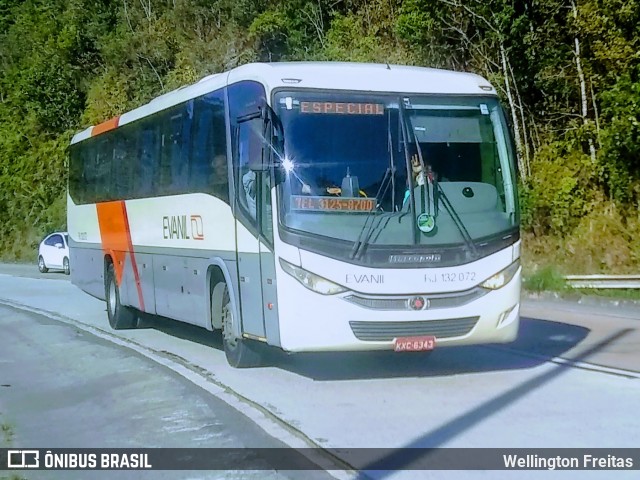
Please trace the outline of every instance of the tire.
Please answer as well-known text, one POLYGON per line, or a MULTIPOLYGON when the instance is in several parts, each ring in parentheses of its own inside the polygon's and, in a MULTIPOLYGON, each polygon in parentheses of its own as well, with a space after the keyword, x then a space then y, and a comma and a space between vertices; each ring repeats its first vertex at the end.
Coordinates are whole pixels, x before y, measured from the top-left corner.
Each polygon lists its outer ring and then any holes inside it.
POLYGON ((63 261, 63 266, 64 274, 66 275, 70 275, 70 267, 69 260, 66 256, 63 261))
POLYGON ((42 273, 47 273, 49 269, 46 266, 44 260, 42 256, 39 256, 38 261, 38 268, 41 274, 42 273))
POLYGON ((242 338, 237 338, 233 332, 233 325, 236 320, 228 292, 226 288, 223 297, 222 328, 223 347, 227 361, 233 368, 241 368, 256 367, 262 365, 262 357, 259 346, 250 341, 242 338))
POLYGON ((137 314, 134 309, 124 306, 120 302, 119 288, 116 283, 114 267, 111 262, 107 267, 105 279, 105 295, 107 306, 107 311, 109 323, 114 330, 129 329, 136 328, 137 324, 137 314))

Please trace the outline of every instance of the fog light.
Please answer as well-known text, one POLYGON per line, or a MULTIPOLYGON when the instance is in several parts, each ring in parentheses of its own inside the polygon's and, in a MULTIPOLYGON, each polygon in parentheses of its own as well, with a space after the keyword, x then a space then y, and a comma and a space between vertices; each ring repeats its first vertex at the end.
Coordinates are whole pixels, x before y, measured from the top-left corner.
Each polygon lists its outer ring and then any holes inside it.
POLYGON ((500 314, 497 321, 496 327, 501 327, 503 323, 509 316, 513 310, 517 307, 518 307, 518 304, 515 305, 509 308, 500 314))

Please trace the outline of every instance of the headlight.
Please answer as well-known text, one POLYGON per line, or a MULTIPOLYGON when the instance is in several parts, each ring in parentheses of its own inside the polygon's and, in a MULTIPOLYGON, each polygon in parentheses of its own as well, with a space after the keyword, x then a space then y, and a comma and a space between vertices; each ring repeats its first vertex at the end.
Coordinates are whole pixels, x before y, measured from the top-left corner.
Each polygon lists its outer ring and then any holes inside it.
POLYGON ((496 290, 502 287, 511 281, 511 280, 517 272, 520 267, 520 261, 519 259, 500 272, 494 275, 479 285, 482 287, 493 290, 496 290))
POLYGON ((296 279, 304 286, 310 290, 325 295, 332 295, 346 291, 347 289, 324 278, 314 274, 280 259, 280 263, 284 271, 296 279))

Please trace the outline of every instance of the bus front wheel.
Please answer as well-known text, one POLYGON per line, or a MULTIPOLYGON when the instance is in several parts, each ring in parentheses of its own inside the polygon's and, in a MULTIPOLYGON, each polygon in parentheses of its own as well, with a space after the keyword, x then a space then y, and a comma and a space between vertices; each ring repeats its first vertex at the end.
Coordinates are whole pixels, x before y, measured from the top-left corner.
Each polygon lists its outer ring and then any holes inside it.
POLYGON ((232 367, 239 368, 255 367, 261 365, 261 356, 257 345, 251 345, 251 341, 248 341, 235 335, 233 325, 236 320, 228 292, 225 288, 223 300, 222 319, 222 332, 223 346, 226 358, 228 362, 232 367))
POLYGON ((114 267, 111 262, 107 268, 105 282, 105 294, 109 324, 114 330, 129 329, 137 327, 137 316, 135 310, 122 305, 120 301, 119 289, 116 282, 114 267))

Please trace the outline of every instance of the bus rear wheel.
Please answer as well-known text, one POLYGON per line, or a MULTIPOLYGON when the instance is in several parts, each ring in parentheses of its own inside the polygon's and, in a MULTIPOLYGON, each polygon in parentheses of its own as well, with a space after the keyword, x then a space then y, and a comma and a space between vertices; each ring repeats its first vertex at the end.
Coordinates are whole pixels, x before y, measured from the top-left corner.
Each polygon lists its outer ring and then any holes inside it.
POLYGON ((120 300, 119 289, 116 282, 114 267, 111 262, 107 268, 105 280, 105 295, 107 306, 108 317, 110 326, 115 330, 136 328, 137 324, 137 315, 134 309, 121 305, 120 300))
POLYGON ((244 368, 260 366, 262 362, 261 354, 258 349, 259 345, 251 345, 252 342, 242 338, 238 338, 235 334, 233 325, 236 320, 228 292, 225 288, 223 299, 222 320, 222 332, 223 346, 226 358, 229 364, 235 368, 244 368))

